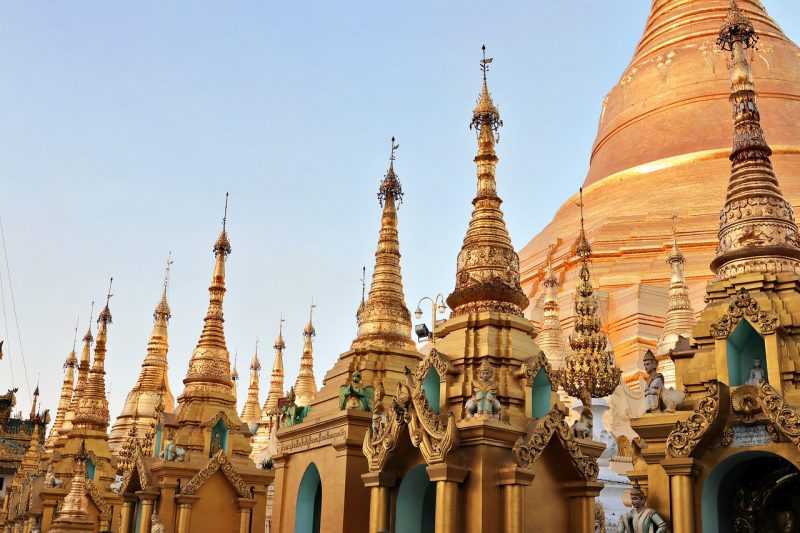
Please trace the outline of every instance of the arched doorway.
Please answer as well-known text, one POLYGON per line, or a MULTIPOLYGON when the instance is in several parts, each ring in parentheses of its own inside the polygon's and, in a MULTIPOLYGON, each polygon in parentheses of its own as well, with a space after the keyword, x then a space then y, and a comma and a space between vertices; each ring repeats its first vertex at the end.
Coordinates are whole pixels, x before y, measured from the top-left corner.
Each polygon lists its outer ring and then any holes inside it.
POLYGON ((320 533, 322 490, 321 479, 319 473, 313 462, 307 468, 304 474, 299 487, 295 512, 296 519, 295 526, 295 533, 320 533))
POLYGON ((395 533, 434 533, 435 523, 436 492, 434 483, 429 480, 425 465, 417 465, 408 471, 403 478, 398 490, 395 533))
POLYGON ((797 525, 800 514, 800 471, 793 465, 781 457, 767 452, 743 452, 727 459, 715 467, 703 485, 701 506, 703 531, 723 533, 758 533, 768 531, 786 531, 781 526, 788 517, 797 525))

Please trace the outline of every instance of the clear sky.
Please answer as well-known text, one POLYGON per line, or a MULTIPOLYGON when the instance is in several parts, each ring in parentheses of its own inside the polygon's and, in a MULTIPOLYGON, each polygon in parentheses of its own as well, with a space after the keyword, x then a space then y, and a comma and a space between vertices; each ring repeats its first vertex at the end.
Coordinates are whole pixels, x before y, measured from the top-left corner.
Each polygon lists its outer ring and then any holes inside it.
MULTIPOLYGON (((499 152, 498 185, 513 242, 518 249, 540 230, 583 180, 603 98, 628 63, 649 11, 648 0, 565 1, 561 2, 417 2, 133 2, 7 2, 0 23, 0 184, 0 206, 29 381, 41 380, 44 404, 55 410, 64 359, 71 347, 75 317, 80 314, 80 337, 86 329, 90 300, 103 300, 109 276, 115 276, 107 370, 113 420, 143 360, 168 251, 174 255, 170 293, 170 380, 176 397, 205 314, 212 263, 211 247, 219 232, 225 191, 230 191, 228 285, 225 308, 228 348, 238 353, 241 402, 247 387, 247 368, 257 337, 263 340, 262 402, 267 386, 280 313, 285 314, 287 388, 296 375, 309 303, 316 301, 315 371, 318 383, 354 337, 362 264, 371 269, 379 221, 377 183, 386 170, 390 136, 397 136, 400 146, 396 167, 407 197, 398 214, 406 299, 412 312, 419 297, 453 290, 456 256, 465 231, 475 187, 475 137, 467 128, 478 91, 480 46, 485 42, 494 61, 489 83, 505 122, 499 152)), ((20 385, 20 409, 30 408, 4 263, 0 262, 6 318, 0 315, 0 335, 7 337, 6 358, 0 362, 0 387, 20 385)), ((767 7, 791 38, 800 39, 800 11, 795 0, 766 0, 767 7)))

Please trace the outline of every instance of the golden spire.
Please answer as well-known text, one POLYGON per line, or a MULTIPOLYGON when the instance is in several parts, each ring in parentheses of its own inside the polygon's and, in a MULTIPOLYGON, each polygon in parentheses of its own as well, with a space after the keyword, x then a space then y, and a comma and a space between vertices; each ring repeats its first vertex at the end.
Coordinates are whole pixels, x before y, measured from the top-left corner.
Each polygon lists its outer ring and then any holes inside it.
POLYGON ((600 398, 611 394, 620 382, 621 372, 615 364, 613 351, 607 349, 607 337, 601 330, 601 323, 598 314, 598 305, 593 290, 589 267, 589 263, 592 251, 584 229, 582 189, 580 189, 580 231, 576 252, 581 262, 575 298, 575 311, 576 319, 574 332, 568 337, 571 350, 566 356, 563 368, 558 373, 558 382, 570 396, 579 398, 585 407, 590 407, 592 397, 600 398))
POLYGON ((74 389, 72 392, 69 406, 65 414, 60 433, 63 437, 72 429, 75 416, 78 410, 79 399, 84 395, 90 367, 90 357, 91 347, 94 340, 91 329, 93 316, 93 311, 95 302, 92 300, 89 321, 89 325, 86 333, 82 339, 83 344, 81 356, 78 365, 78 373, 74 389))
POLYGON ((536 336, 536 342, 545 354, 553 367, 557 369, 562 367, 565 355, 565 348, 560 319, 560 311, 557 296, 559 285, 558 280, 552 268, 552 260, 553 246, 551 245, 548 250, 546 271, 542 283, 544 288, 542 325, 540 333, 536 336))
POLYGON ((131 432, 141 439, 156 421, 156 410, 162 408, 164 412, 172 413, 174 409, 174 397, 168 380, 168 324, 171 314, 167 296, 171 267, 174 262, 170 251, 165 268, 161 296, 153 312, 153 327, 148 340, 147 349, 137 381, 128 394, 124 405, 112 428, 109 439, 110 446, 114 449, 120 449, 131 432))
MULTIPOLYGON (((671 251, 666 261, 671 267, 671 276, 668 300, 668 308, 665 319, 665 324, 656 347, 656 355, 664 356, 675 347, 679 337, 689 338, 695 321, 684 273, 685 258, 678 245, 677 238, 677 217, 676 214, 673 218, 673 243, 671 251)), ((659 371, 664 374, 667 386, 675 386, 675 370, 674 363, 667 357, 661 357, 659 363, 659 371)))
POLYGON ((76 348, 78 325, 76 320, 72 350, 68 355, 63 366, 65 370, 59 397, 59 401, 54 422, 49 435, 46 441, 45 447, 48 451, 52 450, 62 430, 65 417, 70 405, 72 398, 74 383, 74 370, 77 365, 76 348))
POLYGON ((37 414, 37 408, 40 394, 39 387, 38 378, 37 380, 37 384, 34 390, 33 395, 33 399, 29 415, 29 419, 34 420, 37 414))
POLYGON ((80 452, 75 458, 73 465, 73 475, 69 491, 62 504, 53 523, 53 527, 52 531, 57 532, 62 531, 61 526, 64 526, 63 531, 78 531, 81 529, 73 527, 76 524, 84 524, 89 525, 90 519, 86 507, 86 470, 85 465, 86 457, 85 444, 82 442, 80 452))
POLYGON ((784 199, 770 159, 772 151, 764 139, 753 80, 748 49, 755 46, 758 37, 751 22, 732 0, 728 14, 717 41, 720 48, 731 53, 731 90, 730 101, 733 107, 734 125, 733 148, 730 157, 732 168, 728 186, 726 201, 720 216, 719 247, 711 266, 718 279, 726 279, 745 272, 776 272, 787 271, 800 273, 800 240, 792 206, 784 199))
POLYGON ((108 403, 106 398, 104 361, 105 361, 107 338, 107 325, 113 322, 109 306, 113 281, 113 276, 109 282, 109 286, 105 305, 98 316, 98 332, 94 350, 94 356, 83 394, 79 397, 78 408, 73 424, 102 430, 104 434, 107 429, 109 420, 108 403))
POLYGON ((209 303, 202 332, 191 358, 186 376, 183 381, 185 386, 184 394, 179 399, 179 403, 195 395, 205 395, 211 386, 220 400, 230 406, 235 406, 235 402, 229 357, 224 331, 223 300, 226 291, 225 284, 225 261, 231 250, 226 229, 228 197, 226 192, 225 207, 222 230, 213 247, 215 262, 211 283, 209 287, 209 303))
POLYGON ((353 343, 353 348, 365 348, 374 342, 384 345, 388 344, 413 351, 414 345, 411 336, 411 321, 410 314, 405 304, 400 263, 401 258, 397 223, 397 203, 402 202, 403 196, 402 187, 394 168, 398 146, 392 136, 390 147, 389 167, 379 188, 378 199, 383 209, 371 285, 366 301, 362 301, 357 314, 358 329, 357 336, 353 343))
POLYGON ((473 202, 473 211, 457 262, 456 287, 446 301, 455 315, 484 310, 508 313, 520 316, 529 303, 520 286, 519 259, 512 245, 500 208, 502 201, 497 194, 495 172, 498 158, 495 152, 495 143, 499 141, 499 128, 503 125, 498 110, 491 98, 486 77, 492 58, 486 58, 484 45, 481 66, 483 77, 481 93, 474 111, 470 128, 477 129, 478 151, 474 160, 477 167, 477 192, 473 202))
POLYGON ((316 306, 312 303, 310 307, 309 315, 309 319, 303 331, 304 343, 303 350, 300 361, 300 366, 295 383, 296 403, 299 406, 306 406, 310 404, 317 392, 313 368, 313 344, 312 339, 316 333, 312 322, 313 310, 316 306))
POLYGON ((270 382, 270 388, 262 410, 264 415, 270 415, 277 411, 279 400, 283 394, 284 381, 283 352, 286 346, 282 335, 283 318, 280 318, 279 331, 273 346, 275 353, 270 382))
POLYGON ((242 421, 248 424, 248 426, 255 427, 258 423, 261 417, 260 401, 259 394, 259 377, 261 368, 261 364, 259 359, 258 352, 259 342, 256 340, 255 352, 251 360, 250 367, 250 379, 247 398, 242 410, 241 417, 242 421))

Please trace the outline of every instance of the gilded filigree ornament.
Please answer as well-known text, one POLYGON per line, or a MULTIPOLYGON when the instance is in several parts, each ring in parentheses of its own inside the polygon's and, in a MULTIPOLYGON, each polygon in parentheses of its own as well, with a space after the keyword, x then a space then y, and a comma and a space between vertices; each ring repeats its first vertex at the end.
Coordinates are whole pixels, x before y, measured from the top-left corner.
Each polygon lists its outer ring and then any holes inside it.
MULTIPOLYGON (((800 410, 788 404, 782 396, 768 383, 764 381, 759 388, 759 398, 764 413, 770 421, 773 428, 774 433, 779 432, 787 438, 800 450, 800 410)), ((774 438, 773 433, 769 434, 774 438)))
POLYGON ((372 412, 372 424, 366 433, 362 447, 363 452, 367 459, 369 471, 374 472, 381 471, 384 467, 389 456, 396 446, 400 434, 404 426, 406 426, 410 417, 409 411, 410 407, 410 391, 405 384, 399 383, 393 400, 391 409, 387 412, 383 403, 384 392, 382 382, 378 387, 372 412))
POLYGON ((761 413, 762 409, 759 397, 759 390, 757 386, 753 385, 742 385, 731 392, 731 407, 734 413, 740 416, 744 423, 750 423, 754 422, 757 415, 761 413))
POLYGON ((563 368, 556 372, 556 380, 570 396, 579 398, 585 407, 591 406, 591 398, 601 398, 612 394, 620 382, 621 371, 616 365, 613 352, 607 348, 608 342, 606 335, 601 329, 597 300, 594 294, 589 267, 589 263, 592 251, 584 229, 582 189, 580 195, 580 231, 576 249, 580 262, 579 278, 576 290, 574 309, 576 317, 575 328, 569 339, 571 350, 565 357, 563 368))
POLYGON ((182 495, 195 495, 202 485, 213 475, 218 471, 221 471, 238 493, 239 497, 246 498, 250 497, 249 487, 236 471, 230 460, 223 450, 219 450, 208 462, 183 488, 181 492, 182 495))
POLYGON ((512 450, 517 465, 523 468, 530 468, 539 458, 555 435, 560 443, 568 453, 574 466, 585 480, 596 480, 599 473, 599 467, 596 460, 583 454, 566 422, 566 413, 564 408, 555 408, 538 421, 536 425, 528 435, 521 437, 516 441, 512 450))
POLYGON ((431 368, 434 368, 440 377, 443 378, 447 375, 455 372, 448 358, 433 347, 417 365, 414 369, 413 374, 415 381, 420 382, 424 380, 431 368))
POLYGON ((514 374, 522 383, 523 387, 528 387, 532 385, 533 381, 542 369, 543 369, 550 379, 553 391, 557 390, 556 377, 555 373, 547 357, 542 350, 534 356, 526 360, 514 374))
POLYGON ((720 447, 729 447, 733 443, 735 435, 733 428, 729 426, 724 429, 721 436, 720 443, 720 447))
POLYGON ((94 481, 90 480, 86 480, 85 485, 86 489, 86 493, 98 509, 100 512, 100 517, 102 521, 107 521, 111 520, 113 508, 105 499, 94 481))
POLYGON ((698 402, 697 406, 687 420, 677 422, 674 428, 669 434, 666 441, 666 447, 667 455, 673 457, 690 457, 698 445, 719 419, 721 400, 727 393, 727 386, 711 380, 706 386, 708 394, 698 402))
POLYGON ((743 318, 748 320, 763 335, 773 334, 781 325, 778 316, 774 313, 761 310, 760 306, 747 289, 741 287, 729 303, 728 311, 710 326, 710 332, 716 338, 727 338, 743 318))

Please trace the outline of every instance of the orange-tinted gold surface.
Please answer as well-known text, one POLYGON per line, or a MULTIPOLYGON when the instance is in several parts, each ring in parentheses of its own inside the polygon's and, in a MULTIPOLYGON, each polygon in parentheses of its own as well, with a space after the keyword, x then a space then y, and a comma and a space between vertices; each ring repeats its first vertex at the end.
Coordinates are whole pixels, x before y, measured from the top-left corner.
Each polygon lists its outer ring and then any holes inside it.
MULTIPOLYGON (((594 246, 592 274, 601 297, 601 311, 622 369, 632 371, 644 349, 656 345, 666 309, 670 270, 663 260, 671 248, 671 218, 676 212, 682 221, 677 241, 686 257, 686 277, 693 309, 702 309, 706 282, 711 278, 710 264, 718 245, 719 211, 724 202, 731 167, 728 159, 733 141, 728 66, 729 54, 717 49, 715 41, 728 10, 729 0, 654 0, 643 36, 628 68, 604 101, 585 189, 587 230, 594 246)), ((756 0, 740 0, 739 7, 749 16, 761 37, 752 57, 754 81, 758 89, 762 126, 774 154, 772 160, 785 197, 794 205, 800 204, 800 51, 785 35, 756 0)), ((577 194, 561 207, 550 224, 520 251, 523 287, 534 303, 527 313, 540 321, 547 246, 554 245, 553 266, 562 280, 561 306, 569 303, 576 281, 574 247, 578 236, 574 221, 577 217, 577 194)))

